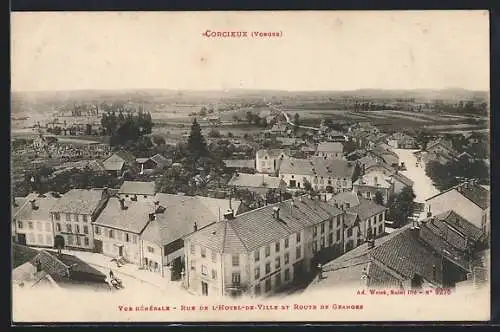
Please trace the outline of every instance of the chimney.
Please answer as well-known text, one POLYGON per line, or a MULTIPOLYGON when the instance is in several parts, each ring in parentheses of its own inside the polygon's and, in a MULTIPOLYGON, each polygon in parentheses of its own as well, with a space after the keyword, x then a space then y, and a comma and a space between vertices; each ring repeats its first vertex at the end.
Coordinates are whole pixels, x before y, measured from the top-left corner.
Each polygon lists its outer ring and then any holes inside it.
POLYGON ((154 221, 155 219, 155 213, 149 213, 149 221, 154 221))
POLYGON ((157 207, 158 207, 160 202, 158 201, 154 201, 154 205, 157 207))
POLYGON ((15 196, 12 196, 12 204, 15 208, 16 207, 19 205, 16 203, 15 196))
POLYGON ((195 220, 193 227, 194 231, 196 232, 198 230, 198 226, 195 220))
POLYGON ((279 214, 280 208, 278 207, 273 207, 273 217, 277 219, 279 219, 279 214))
POLYGON ((375 245, 375 240, 373 239, 369 239, 368 241, 367 239, 368 249, 373 249, 375 245))
POLYGON ((42 264, 40 260, 38 259, 37 258, 36 265, 37 272, 41 272, 42 270, 42 264))
POLYGON ((33 210, 37 210, 38 208, 38 206, 36 204, 36 200, 34 199, 32 200, 30 200, 31 206, 33 210))
POLYGON ((121 198, 119 199, 120 205, 122 210, 125 210, 129 208, 126 206, 125 205, 125 199, 121 198))
POLYGON ((433 264, 432 268, 433 274, 433 279, 436 280, 437 278, 437 270, 436 265, 433 264))
POLYGON ((230 220, 234 219, 234 214, 232 210, 227 210, 224 214, 224 216, 223 214, 225 220, 230 220))

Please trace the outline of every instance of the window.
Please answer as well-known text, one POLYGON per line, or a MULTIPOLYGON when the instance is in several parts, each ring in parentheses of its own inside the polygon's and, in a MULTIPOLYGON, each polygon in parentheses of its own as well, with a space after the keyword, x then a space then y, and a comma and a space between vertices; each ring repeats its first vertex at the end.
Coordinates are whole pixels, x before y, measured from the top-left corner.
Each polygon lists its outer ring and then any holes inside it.
POLYGON ((43 226, 40 222, 36 222, 36 227, 37 231, 42 231, 42 226, 43 226))
POLYGON ((82 214, 82 218, 83 222, 88 222, 88 216, 84 214, 83 216, 82 214))
POLYGON ((191 260, 191 270, 193 271, 197 270, 196 269, 195 265, 196 267, 196 262, 195 260, 191 260))
POLYGON ((33 222, 29 221, 28 223, 28 227, 31 231, 33 228, 33 222))
POLYGON ((349 228, 347 232, 347 236, 349 237, 352 236, 353 233, 352 228, 349 228))
POLYGON ((314 254, 315 253, 317 252, 317 243, 315 240, 312 244, 312 248, 314 254))
POLYGON ((371 193, 370 192, 366 192, 366 197, 369 198, 371 197, 371 193))
POLYGON ((378 228, 379 235, 380 234, 383 232, 383 226, 381 223, 378 228))
POLYGON ((75 231, 78 235, 80 232, 80 228, 78 224, 76 224, 75 227, 75 231))
POLYGON ((235 285, 239 285, 240 283, 240 273, 238 272, 233 272, 232 275, 232 283, 235 285))
POLYGON ((232 255, 232 266, 239 266, 239 255, 232 255))
POLYGON ((278 287, 281 285, 281 275, 279 272, 275 277, 275 286, 278 287))
POLYGON ((201 248, 201 257, 205 258, 206 256, 206 249, 205 248, 201 248))
POLYGON ((212 279, 217 279, 217 273, 215 269, 212 269, 212 279))
POLYGON ((296 249, 296 259, 300 259, 301 255, 301 249, 302 248, 298 247, 296 249))
MULTIPOLYGON (((130 242, 130 238, 129 233, 125 233, 125 240, 126 242, 130 242)), ((86 227, 85 225, 84 227, 86 227)))
POLYGON ((81 244, 81 238, 78 236, 76 236, 76 245, 80 246, 81 244))
POLYGON ((371 219, 368 219, 368 227, 371 227, 371 219))
POLYGON ((287 237, 284 241, 284 246, 285 248, 289 248, 289 240, 287 237))
POLYGON ((190 248, 192 256, 193 254, 194 256, 196 252, 195 248, 195 245, 193 244, 191 244, 190 248))
POLYGON ((300 243, 301 239, 301 233, 297 233, 296 238, 296 242, 299 243, 300 243))
POLYGON ((96 235, 99 235, 100 233, 100 227, 96 226, 95 227, 95 231, 96 235))
POLYGON ((154 253, 154 248, 150 246, 149 247, 148 245, 147 250, 149 253, 154 253))
POLYGON ((120 231, 115 232, 117 233, 117 239, 121 241, 123 240, 123 233, 120 231))
POLYGON ((325 222, 321 223, 321 234, 324 234, 325 230, 325 223, 323 223, 325 222))
POLYGON ((66 221, 71 221, 71 214, 67 213, 66 212, 65 217, 66 221))
POLYGON ((56 223, 56 230, 57 232, 61 232, 61 224, 60 223, 56 223))
POLYGON ((18 223, 18 228, 21 229, 23 228, 23 224, 20 220, 18 223))
POLYGON ((268 244, 265 248, 265 257, 269 257, 270 255, 270 247, 268 244))
POLYGON ((313 237, 316 237, 317 235, 317 226, 314 226, 313 229, 313 237))
POLYGON ((52 236, 50 235, 46 235, 46 244, 51 245, 52 245, 52 236))
POLYGON ((258 250, 254 251, 254 261, 257 262, 259 261, 260 257, 259 258, 260 254, 260 252, 261 251, 258 250))
POLYGON ((271 266, 269 262, 267 264, 266 262, 265 269, 265 273, 266 275, 270 273, 271 271, 271 266))
POLYGON ((284 254, 284 263, 285 265, 289 263, 289 254, 288 252, 284 254))
POLYGON ((85 236, 84 241, 85 246, 89 246, 89 239, 90 238, 86 237, 85 236))
POLYGON ((42 234, 38 234, 37 237, 37 241, 39 244, 43 244, 43 238, 42 234))
POLYGON ((49 222, 45 223, 45 230, 46 232, 50 232, 51 230, 51 224, 52 223, 49 222))
POLYGON ((320 245, 322 250, 325 246, 325 237, 322 237, 321 240, 320 245))
POLYGON ((329 237, 328 242, 330 246, 333 244, 333 232, 331 232, 330 234, 329 232, 329 237))
POLYGON ((61 220, 60 219, 60 213, 56 213, 58 212, 54 213, 54 219, 57 221, 61 220))
POLYGON ((135 235, 133 235, 132 238, 134 244, 137 244, 137 236, 135 235))
POLYGON ((216 262, 217 259, 217 255, 215 251, 212 251, 211 254, 211 258, 213 262, 216 262))
POLYGON ((332 230, 333 226, 333 220, 330 220, 329 223, 329 229, 332 230))
POLYGON ((147 198, 147 195, 143 195, 143 198, 147 198))
POLYGON ((30 243, 30 244, 35 242, 35 237, 33 233, 28 233, 28 243, 30 243))
POLYGON ((208 270, 206 266, 204 265, 201 266, 201 271, 202 275, 206 276, 207 274, 208 276, 208 270))
POLYGON ((258 285, 255 285, 254 292, 255 295, 260 295, 261 293, 261 289, 260 284, 256 284, 258 285))
POLYGON ((276 257, 275 260, 275 269, 279 269, 280 267, 280 257, 276 257))
POLYGON ((339 228, 336 233, 336 240, 339 241, 341 237, 341 231, 339 228))
POLYGON ((79 221, 78 214, 74 214, 74 221, 77 222, 79 221))
POLYGON ((275 245, 275 251, 277 254, 280 250, 280 242, 276 242, 275 245))
POLYGON ((73 245, 73 237, 72 235, 68 235, 68 242, 67 240, 69 246, 73 245))
POLYGON ((271 285, 271 279, 269 278, 265 280, 265 292, 269 292, 270 291, 272 286, 271 285))
POLYGON ((260 267, 255 267, 254 272, 254 279, 257 280, 260 278, 260 267))
POLYGON ((379 214, 379 222, 382 222, 382 219, 383 215, 381 214, 379 214))
POLYGON ((114 237, 114 231, 113 230, 109 230, 109 238, 113 239, 114 237))
POLYGON ((337 217, 337 227, 340 227, 341 220, 341 216, 339 214, 337 217))
POLYGON ((83 230, 84 234, 89 234, 88 226, 84 225, 86 226, 83 226, 83 230))
POLYGON ((71 233, 72 231, 72 229, 71 224, 66 224, 66 228, 68 233, 71 233))
POLYGON ((284 280, 287 281, 290 279, 290 269, 286 268, 288 269, 285 269, 284 274, 284 280))

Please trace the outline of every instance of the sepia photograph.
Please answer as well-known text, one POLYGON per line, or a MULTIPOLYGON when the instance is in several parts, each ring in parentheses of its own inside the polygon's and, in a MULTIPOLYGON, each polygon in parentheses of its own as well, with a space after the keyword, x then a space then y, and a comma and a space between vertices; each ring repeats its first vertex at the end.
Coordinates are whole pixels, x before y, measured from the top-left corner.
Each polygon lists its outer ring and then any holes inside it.
POLYGON ((489 12, 473 10, 419 11, 82 12, 11 12, 11 201, 12 323, 105 322, 259 322, 490 321, 490 59, 489 12))

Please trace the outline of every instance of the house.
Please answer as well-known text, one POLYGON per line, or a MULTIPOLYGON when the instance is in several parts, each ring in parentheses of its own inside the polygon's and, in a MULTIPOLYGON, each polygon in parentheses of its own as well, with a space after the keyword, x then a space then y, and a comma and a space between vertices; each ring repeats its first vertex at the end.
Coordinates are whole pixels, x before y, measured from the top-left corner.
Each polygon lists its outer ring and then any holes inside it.
POLYGON ((234 171, 249 170, 255 170, 255 159, 248 160, 244 160, 241 159, 237 160, 224 160, 224 165, 225 163, 226 168, 230 169, 234 171))
POLYGON ((322 191, 335 192, 347 191, 352 190, 352 176, 354 171, 354 167, 353 163, 344 160, 326 159, 326 160, 321 157, 314 157, 310 159, 301 159, 291 158, 283 160, 279 172, 280 178, 287 184, 288 188, 295 189, 305 188, 309 183, 313 189, 322 191))
POLYGON ((435 215, 451 210, 455 211, 459 215, 467 220, 488 234, 490 233, 490 191, 486 189, 472 181, 462 183, 425 200, 425 208, 428 214, 435 215))
POLYGON ((119 151, 114 153, 110 156, 103 160, 102 164, 105 170, 110 173, 119 177, 126 169, 128 167, 132 165, 136 162, 136 158, 131 153, 124 151, 119 151))
POLYGON ((320 157, 326 159, 335 159, 339 160, 344 159, 344 155, 343 150, 344 148, 342 143, 338 142, 321 142, 323 143, 319 143, 316 152, 315 156, 320 157))
POLYGON ((257 172, 262 173, 266 173, 275 174, 279 169, 281 163, 284 159, 288 158, 290 154, 290 150, 280 149, 269 149, 267 150, 258 150, 256 153, 256 168, 257 172))
MULTIPOLYGON (((226 214, 224 220, 210 225, 185 237, 186 274, 184 284, 187 289, 195 294, 207 296, 237 296, 243 294, 258 296, 272 294, 295 280, 300 280, 316 266, 316 259, 322 248, 326 249, 330 244, 327 240, 330 233, 336 234, 336 223, 332 222, 343 213, 322 200, 303 197, 266 206, 235 216, 230 213, 226 214)), ((339 238, 334 242, 340 242, 339 238)))
POLYGON ((151 181, 152 182, 130 181, 124 181, 118 193, 120 197, 129 200, 152 200, 156 193, 155 182, 151 181))
POLYGON ((150 214, 155 212, 155 204, 151 201, 126 199, 115 196, 109 199, 102 211, 93 223, 94 251, 111 257, 122 258, 127 262, 140 265, 142 261, 140 242, 140 235, 147 225, 150 220, 150 214))
POLYGON ((197 196, 185 196, 165 194, 157 194, 155 203, 157 207, 149 222, 141 235, 142 265, 148 267, 152 270, 171 280, 180 279, 184 263, 184 237, 222 219, 224 213, 237 211, 240 203, 229 200, 197 196))
POLYGON ((149 172, 149 173, 155 170, 162 170, 166 168, 167 167, 172 165, 172 160, 166 158, 160 154, 157 154, 152 157, 148 158, 136 158, 136 161, 139 165, 141 169, 141 172, 149 172))
POLYGON ((451 142, 442 138, 439 138, 427 144, 427 147, 425 151, 422 156, 423 162, 427 163, 431 161, 436 161, 440 163, 445 164, 454 160, 456 160, 459 154, 455 151, 451 142))
POLYGON ((12 242, 17 242, 16 225, 16 218, 15 218, 17 213, 20 209, 27 202, 26 197, 16 197, 12 196, 11 213, 11 232, 12 242))
POLYGON ((416 149, 418 148, 418 144, 416 142, 415 138, 412 137, 407 134, 401 132, 397 132, 389 137, 388 139, 388 143, 387 143, 390 147, 400 149, 416 149))
POLYGON ((255 174, 235 173, 228 183, 227 185, 234 187, 247 189, 251 191, 260 195, 265 196, 270 189, 283 190, 286 188, 286 184, 283 180, 278 177, 270 176, 266 174, 255 174))
POLYGON ((383 202, 386 205, 389 199, 389 198, 394 192, 394 184, 389 176, 377 171, 373 171, 363 175, 359 178, 353 183, 353 191, 360 194, 364 198, 372 200, 375 196, 378 191, 382 194, 383 202))
POLYGON ((275 123, 271 128, 269 131, 270 133, 275 134, 283 134, 287 132, 287 124, 285 123, 275 123))
POLYGON ((375 146, 367 151, 367 155, 373 158, 376 158, 393 167, 397 167, 399 164, 399 158, 397 154, 388 148, 384 148, 383 146, 375 146))
POLYGON ((40 247, 47 247, 52 248, 54 245, 54 234, 53 225, 50 212, 53 207, 60 198, 60 195, 53 193, 41 194, 31 193, 23 201, 22 206, 19 206, 17 210, 13 215, 13 222, 15 226, 15 230, 13 234, 15 237, 15 242, 24 245, 40 247))
POLYGON ((52 222, 54 226, 54 241, 58 240, 64 244, 63 246, 75 249, 90 251, 94 249, 92 226, 91 223, 96 220, 109 198, 109 194, 108 189, 72 189, 63 195, 50 209, 50 214, 52 222))
POLYGON ((18 245, 14 245, 13 250, 14 256, 25 256, 13 266, 12 276, 13 286, 26 289, 36 287, 48 287, 68 289, 75 289, 90 288, 95 291, 109 291, 110 289, 106 281, 106 275, 92 267, 75 256, 64 254, 60 254, 54 251, 46 250, 39 251, 18 245))
POLYGON ((446 237, 435 227, 427 227, 430 221, 426 221, 418 227, 407 225, 386 236, 368 242, 322 266, 321 277, 311 284, 306 291, 332 289, 336 287, 387 288, 407 290, 405 289, 413 289, 443 287, 453 287, 458 283, 467 279, 467 275, 471 270, 469 255, 466 251, 459 249, 448 241, 446 237))

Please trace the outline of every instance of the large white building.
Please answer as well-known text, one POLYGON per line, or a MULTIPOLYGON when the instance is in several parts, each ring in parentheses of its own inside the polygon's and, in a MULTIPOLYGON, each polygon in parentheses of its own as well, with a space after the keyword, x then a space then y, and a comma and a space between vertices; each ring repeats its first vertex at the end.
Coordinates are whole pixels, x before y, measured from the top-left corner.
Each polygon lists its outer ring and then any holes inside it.
POLYGON ((256 153, 256 168, 257 172, 262 173, 276 174, 280 167, 281 162, 289 157, 289 151, 284 149, 270 149, 266 150, 258 150, 256 153))
POLYGON ((323 201, 306 197, 301 197, 270 205, 235 216, 230 213, 225 215, 225 220, 210 225, 190 235, 185 238, 185 249, 186 265, 185 286, 191 291, 200 295, 213 296, 239 295, 244 293, 256 296, 272 294, 294 280, 300 279, 314 268, 320 251, 334 245, 328 241, 328 234, 336 233, 337 217, 342 215, 342 211, 323 201))
POLYGON ((318 145, 315 156, 318 157, 325 159, 335 159, 339 160, 344 159, 344 152, 343 154, 344 147, 342 143, 338 142, 322 142, 318 144, 318 145))

